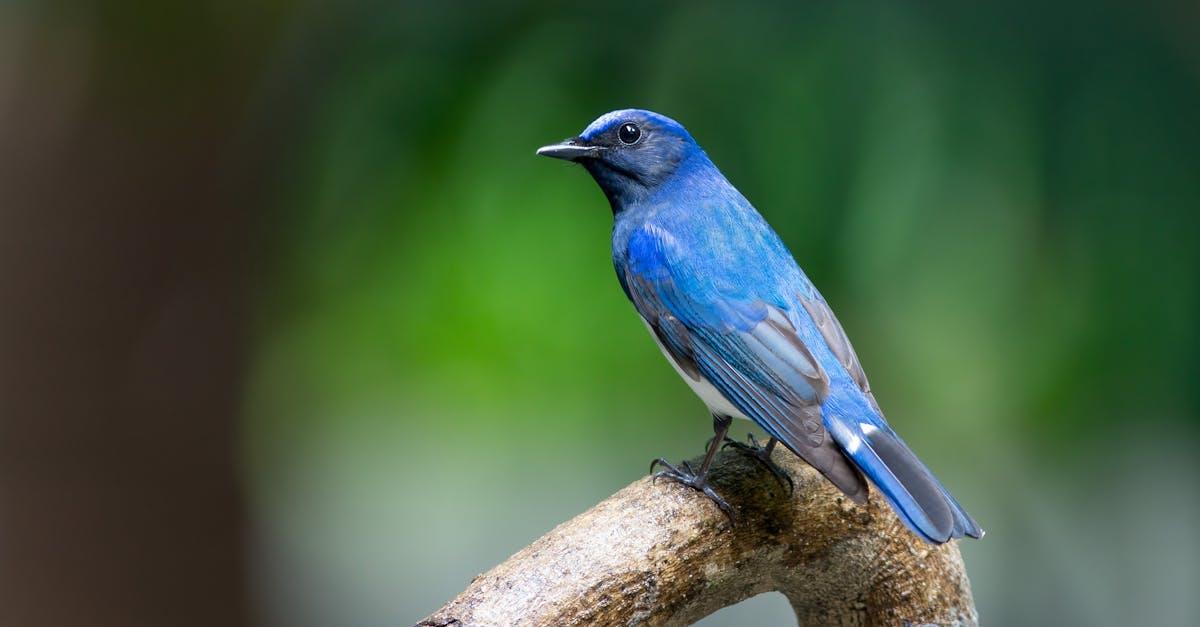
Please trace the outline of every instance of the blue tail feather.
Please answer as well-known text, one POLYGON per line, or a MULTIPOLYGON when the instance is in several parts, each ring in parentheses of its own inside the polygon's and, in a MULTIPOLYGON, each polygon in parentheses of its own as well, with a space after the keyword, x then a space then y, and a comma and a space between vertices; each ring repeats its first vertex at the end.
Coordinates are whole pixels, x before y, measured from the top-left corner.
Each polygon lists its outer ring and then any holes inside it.
POLYGON ((840 412, 844 407, 827 407, 824 416, 827 429, 852 461, 876 486, 910 529, 927 541, 938 544, 964 536, 979 538, 984 534, 977 524, 903 441, 881 418, 876 418, 870 410, 860 410, 867 416, 863 421, 845 417, 840 412))

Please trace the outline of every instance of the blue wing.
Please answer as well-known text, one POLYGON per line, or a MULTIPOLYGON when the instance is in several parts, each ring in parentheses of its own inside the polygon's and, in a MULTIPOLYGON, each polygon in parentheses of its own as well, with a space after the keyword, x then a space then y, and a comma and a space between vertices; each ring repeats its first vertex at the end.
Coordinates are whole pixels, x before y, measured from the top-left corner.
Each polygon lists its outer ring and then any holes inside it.
POLYGON ((740 411, 823 474, 852 499, 865 503, 868 489, 864 480, 826 431, 821 418, 821 402, 828 393, 829 379, 796 331, 784 311, 759 299, 734 297, 717 289, 709 280, 690 271, 693 267, 681 259, 681 252, 669 234, 650 226, 631 236, 625 261, 618 273, 627 294, 672 357, 688 376, 703 377, 740 411))
POLYGON ((688 255, 669 233, 648 224, 632 234, 618 274, 628 295, 681 370, 693 378, 703 377, 740 411, 823 474, 852 499, 864 503, 868 491, 862 472, 875 483, 909 528, 931 542, 939 543, 964 534, 980 538, 982 531, 887 424, 874 399, 858 359, 827 304, 801 274, 791 308, 738 289, 724 289, 688 255), (834 383, 815 350, 834 359, 834 383))

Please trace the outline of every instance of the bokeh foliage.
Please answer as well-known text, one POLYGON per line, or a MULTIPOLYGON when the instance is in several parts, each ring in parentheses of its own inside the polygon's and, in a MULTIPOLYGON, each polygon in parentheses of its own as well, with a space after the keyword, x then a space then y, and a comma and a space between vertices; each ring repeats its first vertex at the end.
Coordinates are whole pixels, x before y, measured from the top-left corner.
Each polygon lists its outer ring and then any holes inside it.
MULTIPOLYGON (((651 457, 697 454, 710 428, 704 410, 661 358, 620 293, 609 262, 607 204, 581 169, 534 158, 533 148, 575 133, 604 110, 639 105, 678 118, 775 227, 841 316, 890 420, 990 533, 962 546, 987 624, 1182 624, 1198 614, 1200 492, 1197 329, 1200 209, 1200 40, 1194 8, 1128 3, 825 3, 736 7, 710 3, 603 3, 427 4, 352 2, 298 8, 247 130, 285 115, 302 130, 279 160, 278 209, 270 228, 273 265, 261 302, 259 347, 247 391, 247 459, 258 516, 263 594, 273 617, 289 624, 391 624, 421 617, 479 573, 557 523, 640 475, 651 457)), ((771 623, 781 606, 760 604, 711 621, 771 623)))

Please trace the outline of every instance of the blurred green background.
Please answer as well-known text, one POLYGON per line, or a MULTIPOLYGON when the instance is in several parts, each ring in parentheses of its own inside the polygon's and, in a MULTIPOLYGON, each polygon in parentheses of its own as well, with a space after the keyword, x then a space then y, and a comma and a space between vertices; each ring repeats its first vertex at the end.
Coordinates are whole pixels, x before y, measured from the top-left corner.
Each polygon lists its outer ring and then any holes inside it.
MULTIPOLYGON (((240 476, 247 500, 252 601, 263 624, 377 626, 414 623, 526 543, 644 474, 649 459, 697 455, 711 431, 705 410, 662 358, 620 291, 610 264, 608 203, 582 169, 533 157, 535 147, 573 135, 604 111, 636 105, 682 121, 725 173, 771 222, 839 314, 892 424, 989 532, 985 540, 961 543, 983 623, 991 625, 1187 625, 1200 618, 1200 380, 1200 12, 1193 3, 871 2, 772 4, 288 2, 229 4, 173 9, 130 4, 88 22, 100 40, 131 37, 113 49, 153 68, 156 51, 182 46, 200 59, 206 38, 231 42, 217 67, 236 67, 235 136, 220 152, 219 167, 237 173, 247 153, 268 165, 254 182, 269 210, 255 226, 248 341, 238 385, 240 476)), ((791 624, 782 596, 759 597, 706 619, 705 625, 791 624)))

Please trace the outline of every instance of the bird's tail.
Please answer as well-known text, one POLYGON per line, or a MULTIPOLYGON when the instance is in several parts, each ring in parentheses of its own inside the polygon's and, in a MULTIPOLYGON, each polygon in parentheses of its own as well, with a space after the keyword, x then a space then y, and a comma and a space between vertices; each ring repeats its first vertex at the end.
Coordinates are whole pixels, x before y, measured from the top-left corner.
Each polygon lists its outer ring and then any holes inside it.
POLYGON ((980 538, 985 534, 979 526, 902 440, 881 420, 858 421, 844 418, 831 418, 827 412, 826 420, 830 433, 858 468, 876 485, 909 528, 927 541, 938 544, 964 536, 980 538))

